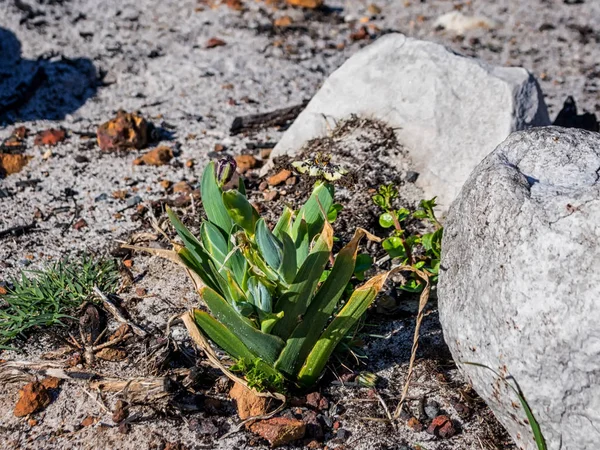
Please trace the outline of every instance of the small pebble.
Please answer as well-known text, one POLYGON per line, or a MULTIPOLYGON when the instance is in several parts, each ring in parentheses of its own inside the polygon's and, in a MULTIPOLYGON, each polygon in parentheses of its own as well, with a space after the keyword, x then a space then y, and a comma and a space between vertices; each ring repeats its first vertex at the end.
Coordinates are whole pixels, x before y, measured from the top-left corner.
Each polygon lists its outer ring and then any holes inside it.
POLYGON ((134 206, 142 202, 142 198, 141 197, 136 195, 136 196, 131 197, 127 200, 126 205, 129 207, 134 206))
POLYGON ((432 400, 428 401, 424 408, 425 414, 429 419, 432 419, 438 416, 440 409, 439 404, 435 401, 432 400))
POLYGON ((342 429, 338 429, 337 433, 337 437, 340 439, 345 440, 350 436, 350 432, 348 430, 342 429))
POLYGON ((419 176, 419 172, 409 171, 405 174, 404 180, 408 183, 412 183, 416 182, 419 176))

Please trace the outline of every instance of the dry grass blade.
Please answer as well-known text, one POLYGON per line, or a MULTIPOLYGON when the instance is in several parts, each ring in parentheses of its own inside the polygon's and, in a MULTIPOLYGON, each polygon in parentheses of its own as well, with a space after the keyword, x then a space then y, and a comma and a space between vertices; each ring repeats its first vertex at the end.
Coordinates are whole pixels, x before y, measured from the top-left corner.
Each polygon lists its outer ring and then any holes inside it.
POLYGON ((169 379, 165 377, 139 377, 126 380, 115 378, 107 378, 100 380, 91 382, 89 387, 107 392, 114 392, 122 394, 135 401, 142 401, 157 400, 166 397, 170 395, 168 387, 169 379))
POLYGON ((137 335, 141 337, 147 336, 147 332, 137 325, 130 320, 126 318, 112 301, 104 294, 100 290, 97 286, 94 286, 93 291, 101 300, 106 309, 114 316, 117 321, 124 323, 130 326, 133 332, 137 335))
POLYGON ((402 407, 407 397, 414 366, 419 340, 419 334, 422 321, 424 316, 423 312, 429 298, 430 290, 430 286, 429 277, 427 273, 409 266, 401 266, 391 270, 389 274, 402 271, 410 271, 415 273, 424 280, 426 284, 420 296, 419 306, 416 321, 410 360, 405 383, 402 392, 402 396, 394 414, 394 419, 399 418, 402 407))

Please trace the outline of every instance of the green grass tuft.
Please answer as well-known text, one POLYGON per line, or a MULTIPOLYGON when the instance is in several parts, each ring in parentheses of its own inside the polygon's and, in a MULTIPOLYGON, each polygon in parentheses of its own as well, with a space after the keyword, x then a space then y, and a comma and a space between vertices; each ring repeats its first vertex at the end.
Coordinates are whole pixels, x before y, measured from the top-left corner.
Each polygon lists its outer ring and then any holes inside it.
POLYGON ((119 280, 118 266, 114 260, 100 260, 87 255, 74 259, 66 259, 56 262, 46 269, 38 271, 23 271, 20 278, 12 279, 6 294, 0 296, 0 348, 7 348, 5 345, 18 336, 22 336, 33 328, 43 326, 64 325, 63 319, 68 319, 71 312, 91 297, 93 287, 98 286, 102 292, 113 292, 117 288, 119 280))

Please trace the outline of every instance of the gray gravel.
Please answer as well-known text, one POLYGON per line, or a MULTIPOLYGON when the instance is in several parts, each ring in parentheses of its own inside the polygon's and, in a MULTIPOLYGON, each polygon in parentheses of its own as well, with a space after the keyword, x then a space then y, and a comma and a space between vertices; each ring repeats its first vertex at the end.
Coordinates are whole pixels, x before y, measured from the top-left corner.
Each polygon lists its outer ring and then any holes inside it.
MULTIPOLYGON (((138 110, 158 125, 172 126, 173 140, 167 144, 179 146, 179 161, 197 160, 196 170, 172 165, 159 168, 132 167, 134 156, 101 156, 96 148, 73 136, 55 149, 47 161, 39 157, 46 150, 30 146, 28 153, 36 156, 25 170, 0 182, 2 189, 14 195, 1 199, 0 230, 30 222, 37 207, 47 216, 55 208, 72 207, 39 225, 41 231, 16 240, 4 239, 0 248, 0 259, 8 265, 5 274, 15 274, 24 256, 34 254, 33 266, 44 256, 55 257, 74 248, 96 248, 137 227, 126 214, 117 222, 112 215, 127 205, 114 200, 94 202, 97 197, 134 184, 144 201, 163 197, 159 179, 195 181, 203 162, 216 143, 224 144, 233 154, 243 152, 247 141, 277 141, 281 134, 272 128, 250 137, 229 137, 228 129, 235 116, 264 111, 295 104, 311 97, 328 74, 368 41, 351 42, 349 35, 360 25, 352 22, 368 15, 366 1, 326 2, 333 10, 326 14, 293 9, 277 10, 260 2, 246 2, 247 10, 239 13, 224 6, 211 8, 202 2, 164 2, 146 0, 135 2, 104 2, 100 9, 94 1, 36 2, 0 1, 0 24, 5 42, 8 29, 21 45, 21 63, 30 70, 44 63, 49 80, 17 113, 9 110, 3 121, 20 123, 19 115, 28 119, 26 125, 34 131, 57 125, 73 132, 88 132, 112 116, 117 109, 138 110), (289 14, 297 29, 283 32, 272 28, 271 19, 289 14), (82 210, 78 213, 89 225, 80 232, 68 227, 74 216, 74 200, 82 210), (206 50, 205 43, 214 36, 223 39, 228 45, 206 50), (16 186, 25 179, 41 179, 36 188, 16 186), (74 156, 82 153, 92 162, 76 164, 74 156), (98 75, 96 86, 89 79, 90 64, 98 75), (78 192, 73 198, 63 199, 65 187, 78 192)), ((596 29, 600 11, 600 3, 589 0, 577 5, 556 1, 505 1, 492 4, 480 0, 462 8, 463 14, 482 14, 497 22, 496 30, 474 29, 463 37, 432 27, 437 17, 453 9, 448 1, 378 1, 381 12, 371 22, 384 32, 392 30, 446 44, 458 52, 478 56, 494 64, 524 66, 539 78, 553 118, 567 95, 573 95, 581 108, 595 113, 600 107, 597 75, 600 70, 600 30, 596 29)), ((13 127, 5 126, 0 132, 0 138, 8 137, 13 127)))
MULTIPOLYGON (((48 79, 18 110, 0 111, 0 139, 6 138, 22 122, 34 132, 51 127, 65 127, 71 136, 42 158, 47 149, 35 147, 29 137, 27 153, 34 157, 25 170, 0 181, 0 231, 28 223, 41 214, 36 232, 0 239, 0 282, 24 269, 40 267, 44 262, 80 249, 100 251, 140 228, 125 200, 113 199, 112 192, 123 189, 147 202, 169 196, 159 184, 160 180, 196 182, 203 165, 212 156, 216 144, 225 145, 227 153, 258 152, 245 150, 247 142, 276 142, 282 133, 272 128, 249 135, 228 136, 233 117, 289 106, 310 98, 327 76, 369 40, 352 41, 349 36, 360 26, 356 21, 367 15, 368 2, 327 0, 328 13, 276 8, 249 0, 243 13, 194 1, 164 2, 153 0, 95 2, 91 0, 66 1, 0 0, 0 35, 14 56, 0 56, 0 109, 9 103, 6 99, 18 73, 27 80, 41 67, 48 79), (123 155, 101 155, 96 145, 76 133, 91 132, 119 109, 138 110, 172 137, 160 143, 176 147, 178 155, 170 165, 159 167, 132 166, 136 151, 123 155), (295 26, 285 31, 272 29, 272 19, 290 14, 295 26), (210 49, 204 47, 213 36, 224 40, 227 45, 210 49), (75 231, 72 224, 81 217, 89 226, 75 231), (183 165, 189 159, 196 160, 193 169, 183 165), (77 162, 83 155, 89 162, 77 162)), ((481 57, 494 64, 522 66, 537 75, 553 118, 568 95, 573 95, 581 109, 600 113, 600 95, 597 78, 600 71, 600 2, 589 0, 573 5, 557 0, 456 2, 465 14, 483 14, 499 24, 495 30, 474 29, 461 38, 450 31, 436 30, 433 24, 439 16, 452 10, 455 3, 445 0, 410 1, 376 1, 382 12, 371 20, 382 32, 393 31, 439 42, 465 54, 481 57)), ((32 428, 11 416, 17 391, 3 387, 0 417, 2 440, 23 448, 150 448, 153 443, 180 440, 192 446, 197 438, 184 423, 167 421, 136 425, 130 435, 120 435, 115 428, 77 430, 75 425, 86 414, 99 413, 97 402, 69 386, 43 417, 46 427, 32 428), (55 433, 67 424, 67 434, 55 433)), ((163 298, 178 304, 169 313, 180 311, 196 301, 188 286, 181 301, 180 276, 150 258, 136 259, 135 272, 150 271, 142 283, 158 296, 147 303, 158 312, 163 298)), ((384 340, 371 346, 375 370, 386 380, 404 379, 412 324, 388 324, 397 347, 384 340), (378 363, 380 355, 397 358, 403 363, 378 363)), ((370 438, 384 438, 385 446, 421 443, 427 450, 449 448, 447 443, 404 430, 395 435, 383 425, 359 422, 349 424, 354 448, 370 448, 370 438)), ((470 420, 450 448, 478 449, 486 426, 470 420)), ((439 325, 433 320, 421 347, 427 351, 442 343, 439 325)), ((465 386, 456 373, 446 394, 434 398, 445 408, 457 389, 465 386)), ((246 447, 247 435, 214 444, 214 448, 246 447)), ((423 389, 441 389, 442 383, 416 377, 423 389)), ((422 362, 425 367, 438 356, 430 355, 422 362)))

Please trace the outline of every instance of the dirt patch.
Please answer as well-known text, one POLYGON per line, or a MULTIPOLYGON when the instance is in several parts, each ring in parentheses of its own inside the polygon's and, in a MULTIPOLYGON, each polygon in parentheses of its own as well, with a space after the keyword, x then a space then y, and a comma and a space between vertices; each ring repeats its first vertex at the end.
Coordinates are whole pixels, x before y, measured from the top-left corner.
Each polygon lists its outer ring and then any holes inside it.
MULTIPOLYGON (((117 303, 148 335, 132 336, 113 347, 121 352, 118 358, 73 359, 80 349, 72 348, 58 358, 58 362, 75 365, 80 377, 93 374, 92 381, 66 380, 57 398, 36 416, 35 427, 11 414, 18 388, 37 371, 26 368, 20 372, 19 382, 2 386, 0 404, 5 425, 1 433, 21 448, 38 448, 41 439, 45 448, 77 448, 84 444, 97 449, 111 442, 123 448, 139 447, 158 448, 166 444, 221 449, 243 446, 269 448, 267 443, 239 426, 236 408, 228 394, 231 385, 195 349, 184 328, 173 318, 200 303, 183 269, 159 258, 126 252, 120 256, 128 263, 117 303)), ((416 315, 416 298, 412 295, 398 295, 391 286, 383 297, 394 297, 394 307, 372 307, 355 339, 356 349, 352 354, 339 350, 319 384, 320 396, 297 392, 281 415, 284 423, 305 424, 304 437, 289 448, 316 447, 368 449, 385 449, 418 443, 428 449, 479 448, 479 441, 512 449, 508 438, 486 407, 467 386, 457 370, 442 339, 435 302, 430 304, 422 331, 422 339, 409 400, 401 419, 394 425, 388 423, 385 408, 394 409, 407 373, 416 315), (356 377, 367 371, 378 377, 374 388, 361 387, 356 377), (430 425, 439 416, 443 416, 443 428, 430 425)), ((350 227, 361 226, 382 237, 386 232, 377 225, 378 212, 370 200, 375 188, 385 182, 400 186, 399 205, 415 207, 421 194, 407 179, 411 165, 390 129, 374 121, 354 117, 336 126, 329 137, 309 142, 300 158, 309 159, 331 153, 333 162, 349 171, 337 184, 337 200, 345 206, 335 224, 341 244, 351 237, 350 227)), ((280 193, 278 201, 264 201, 264 179, 256 176, 258 168, 247 171, 248 194, 273 221, 285 203, 296 209, 309 195, 315 179, 294 173, 298 183, 267 188, 280 193)), ((66 321, 67 327, 45 331, 17 344, 27 357, 8 351, 1 357, 13 360, 45 360, 77 332, 77 322, 66 321)), ((149 220, 142 220, 138 232, 124 239, 155 247, 168 247, 169 242, 150 227, 149 220)), ((194 230, 202 213, 200 202, 175 208, 194 230)), ((152 212, 169 237, 175 237, 164 216, 164 203, 158 202, 152 212)), ((119 335, 119 323, 107 312, 107 342, 119 335)), ((273 173, 285 167, 292 171, 290 160, 279 159, 273 173)), ((81 324, 89 314, 88 307, 79 312, 81 324)), ((374 254, 382 254, 377 245, 369 247, 374 254)))

